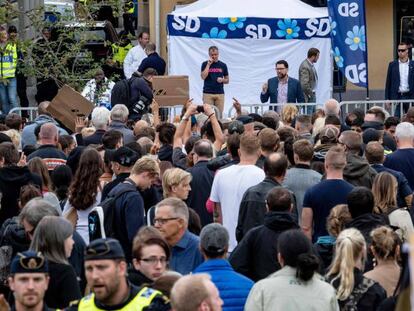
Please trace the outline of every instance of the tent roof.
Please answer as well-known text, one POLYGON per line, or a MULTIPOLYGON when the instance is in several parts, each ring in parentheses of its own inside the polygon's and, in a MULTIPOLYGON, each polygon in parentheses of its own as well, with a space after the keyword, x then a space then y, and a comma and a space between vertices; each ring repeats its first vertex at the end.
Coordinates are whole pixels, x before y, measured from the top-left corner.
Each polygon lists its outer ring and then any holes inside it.
POLYGON ((328 12, 327 8, 316 8, 309 5, 298 0, 257 0, 253 1, 249 0, 198 0, 197 2, 176 10, 171 13, 177 15, 200 17, 246 17, 269 18, 315 18, 328 16, 328 12))

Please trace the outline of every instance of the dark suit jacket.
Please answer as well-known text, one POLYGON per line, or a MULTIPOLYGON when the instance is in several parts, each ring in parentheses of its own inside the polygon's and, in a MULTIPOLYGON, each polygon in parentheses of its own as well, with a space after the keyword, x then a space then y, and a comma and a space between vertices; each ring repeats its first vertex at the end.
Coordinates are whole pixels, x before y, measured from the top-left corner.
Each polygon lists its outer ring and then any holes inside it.
MULTIPOLYGON (((400 83, 399 60, 391 61, 388 67, 385 89, 385 99, 394 100, 399 99, 399 95, 398 95, 400 83)), ((413 98, 414 92, 414 61, 409 60, 409 71, 408 82, 410 91, 408 95, 413 98)))
MULTIPOLYGON (((287 103, 304 103, 305 101, 303 92, 299 80, 289 77, 288 82, 288 86, 287 103)), ((279 79, 275 77, 268 80, 268 91, 264 94, 261 93, 260 96, 261 102, 263 103, 267 102, 270 97, 270 103, 277 103, 277 95, 278 93, 279 79)))

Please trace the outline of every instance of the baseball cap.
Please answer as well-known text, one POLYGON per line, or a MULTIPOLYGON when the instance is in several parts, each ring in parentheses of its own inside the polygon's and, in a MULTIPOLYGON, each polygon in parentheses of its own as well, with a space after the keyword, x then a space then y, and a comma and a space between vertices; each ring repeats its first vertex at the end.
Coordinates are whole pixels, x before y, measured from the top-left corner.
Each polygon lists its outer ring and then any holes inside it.
POLYGON ((242 122, 235 120, 237 121, 232 121, 228 126, 228 132, 230 135, 234 133, 236 133, 240 134, 240 135, 244 133, 244 127, 242 122))
POLYGON ((121 245, 118 240, 110 238, 103 239, 97 239, 91 242, 85 249, 85 255, 84 260, 95 260, 116 259, 125 259, 125 254, 121 245))
POLYGON ((47 273, 49 272, 47 259, 39 252, 30 251, 26 251, 17 254, 13 259, 11 263, 10 270, 10 274, 23 273, 47 273))
POLYGON ((123 166, 129 167, 133 166, 140 156, 134 151, 130 148, 123 146, 115 150, 108 150, 108 156, 110 161, 118 163, 123 166))
POLYGON ((225 227, 220 224, 216 223, 206 225, 201 231, 200 236, 200 247, 204 250, 211 254, 215 254, 218 255, 224 253, 228 247, 229 243, 229 236, 228 232, 225 227))
POLYGON ((254 121, 254 120, 251 116, 247 115, 242 115, 238 117, 237 118, 236 120, 240 121, 244 125, 251 123, 255 122, 254 121))

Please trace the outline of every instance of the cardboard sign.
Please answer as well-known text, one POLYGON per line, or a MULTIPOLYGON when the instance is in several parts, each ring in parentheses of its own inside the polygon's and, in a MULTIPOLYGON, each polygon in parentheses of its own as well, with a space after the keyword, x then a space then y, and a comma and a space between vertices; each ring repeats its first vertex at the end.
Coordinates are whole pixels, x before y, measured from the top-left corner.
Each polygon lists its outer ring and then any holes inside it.
POLYGON ((160 106, 169 106, 184 105, 188 101, 189 97, 189 81, 188 76, 154 76, 152 82, 154 98, 160 106))
POLYGON ((94 107, 93 103, 84 98, 81 94, 77 92, 68 85, 64 85, 63 87, 59 89, 58 93, 53 99, 51 103, 47 108, 47 110, 53 117, 61 122, 68 128, 73 132, 75 132, 75 123, 76 117, 81 116, 88 116, 92 111, 94 107))

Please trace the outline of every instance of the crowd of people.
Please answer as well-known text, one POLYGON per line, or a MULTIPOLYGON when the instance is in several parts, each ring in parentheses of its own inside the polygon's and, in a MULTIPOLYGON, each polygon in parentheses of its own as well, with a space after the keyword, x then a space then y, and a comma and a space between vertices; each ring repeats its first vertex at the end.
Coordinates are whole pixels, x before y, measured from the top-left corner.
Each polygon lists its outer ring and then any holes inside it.
POLYGON ((196 105, 188 100, 180 116, 170 122, 161 122, 157 102, 140 120, 131 123, 129 108, 119 103, 110 110, 101 106, 95 107, 89 119, 79 117, 76 123, 76 132, 71 134, 47 112, 49 101, 39 104, 39 116, 29 125, 19 115, 11 113, 0 119, 0 206, 1 304, 13 306, 17 311, 33 308, 118 310, 130 307, 141 310, 391 310, 403 310, 409 300, 409 272, 406 242, 414 231, 411 211, 414 182, 414 108, 410 108, 401 121, 380 107, 372 107, 366 112, 355 108, 342 122, 339 103, 332 98, 311 115, 301 114, 295 105, 285 104, 279 113, 271 109, 262 115, 245 112, 238 101, 233 103, 236 112, 232 119, 222 119, 210 104, 196 105))
MULTIPOLYGON (((262 114, 246 112, 236 99, 233 104, 235 115, 227 119, 222 116, 224 104, 224 84, 230 83, 227 65, 220 61, 218 47, 210 47, 208 60, 202 63, 200 74, 204 81, 203 104, 185 103, 180 116, 171 119, 152 97, 151 77, 165 72, 165 63, 158 55, 146 32, 138 36, 139 44, 123 54, 124 76, 131 78, 129 102, 122 102, 122 92, 98 70, 82 94, 96 105, 89 117, 77 117, 73 133, 48 112, 49 101, 39 102, 37 118, 28 124, 19 114, 11 113, 0 117, 0 270, 0 309, 29 310, 67 309, 72 310, 255 310, 408 310, 410 305, 410 277, 407 242, 414 231, 412 206, 414 183, 414 108, 403 107, 401 118, 391 115, 383 108, 355 109, 344 116, 337 101, 330 98, 321 108, 310 105, 304 108, 287 102, 313 103, 318 79, 314 65, 319 59, 319 50, 312 48, 299 68, 299 81, 288 76, 289 63, 280 59, 276 64, 277 76, 263 84, 260 101, 283 104, 262 114)), ((410 80, 402 79, 403 89, 398 96, 406 95, 410 80)), ((407 53, 402 43, 400 54, 407 53)))

